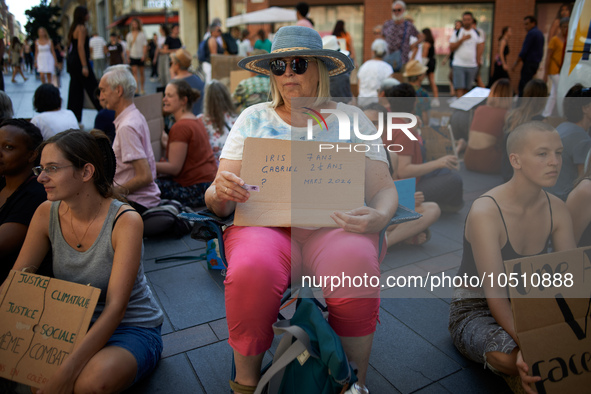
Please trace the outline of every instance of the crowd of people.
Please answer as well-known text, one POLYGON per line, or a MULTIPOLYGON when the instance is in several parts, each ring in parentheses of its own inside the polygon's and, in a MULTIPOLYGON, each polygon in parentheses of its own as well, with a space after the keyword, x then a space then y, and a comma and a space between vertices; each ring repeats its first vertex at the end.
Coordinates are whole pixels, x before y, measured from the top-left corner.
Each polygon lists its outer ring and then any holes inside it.
MULTIPOLYGON (((119 392, 151 373, 161 356, 163 314, 144 278, 142 256, 143 213, 169 199, 195 210, 205 206, 222 218, 251 197, 241 176, 246 137, 304 140, 308 116, 298 111, 301 97, 316 110, 341 110, 364 134, 375 135, 386 123, 407 124, 402 114, 414 114, 416 121, 407 128, 380 134, 384 148, 365 151, 365 206, 331 215, 336 228, 302 228, 229 226, 224 233, 228 266, 225 281, 226 316, 237 375, 229 384, 236 393, 251 393, 258 382, 263 356, 270 346, 281 297, 289 285, 294 266, 319 275, 378 276, 387 248, 381 249, 378 232, 386 227, 386 245, 423 245, 432 237, 429 228, 445 213, 456 213, 464 207, 464 187, 459 170, 461 158, 468 171, 503 175, 504 183, 476 199, 466 216, 460 274, 502 273, 504 260, 591 245, 591 210, 587 204, 591 189, 591 87, 572 85, 564 100, 564 119, 552 119, 570 8, 561 7, 547 51, 544 79, 534 79, 544 52, 544 40, 533 16, 523 18, 527 35, 514 65, 509 67, 511 27, 502 28, 487 100, 471 109, 468 126, 453 131, 458 139, 451 154, 429 158, 422 131, 432 127, 431 114, 441 105, 434 75, 436 66, 434 37, 430 28, 417 29, 407 15, 405 2, 398 0, 392 3, 392 18, 375 28, 371 59, 362 62, 343 20, 338 20, 332 33, 322 38, 315 30, 306 3, 297 4, 298 23, 278 29, 271 42, 263 29, 252 46, 248 30, 223 33, 219 21, 213 22, 199 47, 200 68, 193 68, 194 56, 182 47, 178 24, 147 40, 140 19, 133 19, 125 41, 113 32, 108 43, 96 34, 90 39, 87 28, 88 10, 77 6, 67 38, 67 67, 71 80, 66 110, 53 77, 61 65, 58 48, 42 27, 31 51, 42 82, 34 94, 34 106, 38 114, 30 120, 14 119, 11 99, 0 91, 0 285, 13 267, 101 288, 106 296, 100 299, 88 333, 42 390, 119 392), (133 101, 145 93, 146 63, 152 64, 151 76, 163 85, 162 113, 168 117, 161 135, 162 158, 155 157, 147 121, 133 101), (211 55, 235 52, 247 55, 237 65, 253 73, 231 93, 223 82, 211 79, 211 55), (388 226, 400 199, 394 182, 409 179, 415 187, 410 208, 422 214, 419 220, 388 226), (79 131, 85 91, 99 111, 93 131, 79 131), (518 92, 513 92, 509 71, 522 64, 518 92), (358 62, 359 96, 353 98, 350 77, 358 62)), ((518 384, 528 393, 537 377, 528 377, 514 328, 510 304, 499 288, 456 288, 450 307, 449 326, 452 342, 465 357, 518 384)), ((380 302, 379 288, 322 288, 332 329, 340 336, 344 350, 358 368, 358 381, 346 393, 367 394, 366 379, 380 302)), ((453 89, 459 98, 478 83, 485 38, 471 11, 463 12, 449 41, 453 89)), ((319 141, 361 143, 358 129, 347 142, 338 140, 339 117, 331 115, 325 118, 328 127, 312 126, 319 141)), ((18 56, 25 51, 17 38, 10 47, 18 56)), ((13 72, 23 76, 19 60, 13 62, 13 72)))

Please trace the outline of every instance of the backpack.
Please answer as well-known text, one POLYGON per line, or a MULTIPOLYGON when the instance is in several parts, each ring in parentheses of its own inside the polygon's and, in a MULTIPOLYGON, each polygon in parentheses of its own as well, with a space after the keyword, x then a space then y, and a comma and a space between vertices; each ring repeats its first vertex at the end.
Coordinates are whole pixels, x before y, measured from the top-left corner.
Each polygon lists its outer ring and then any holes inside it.
POLYGON ((310 393, 327 394, 334 394, 344 392, 349 386, 357 381, 353 366, 349 363, 339 337, 332 329, 319 309, 310 289, 305 288, 300 291, 295 313, 291 319, 278 321, 273 326, 274 334, 283 334, 272 363, 263 373, 254 394, 275 394, 279 393, 290 394, 310 393))
POLYGON ((201 41, 198 47, 198 59, 200 63, 207 62, 210 54, 209 51, 208 43, 208 39, 204 39, 206 40, 201 41))
POLYGON ((151 208, 147 210, 141 215, 144 223, 144 237, 149 237, 164 234, 169 234, 171 233, 178 237, 185 235, 191 232, 192 227, 190 223, 178 217, 178 216, 184 209, 180 202, 173 200, 162 200, 160 204, 156 207, 151 208))
POLYGON ((224 48, 226 49, 229 54, 234 55, 238 54, 238 45, 235 38, 232 37, 230 33, 223 33, 222 36, 224 44, 224 48))

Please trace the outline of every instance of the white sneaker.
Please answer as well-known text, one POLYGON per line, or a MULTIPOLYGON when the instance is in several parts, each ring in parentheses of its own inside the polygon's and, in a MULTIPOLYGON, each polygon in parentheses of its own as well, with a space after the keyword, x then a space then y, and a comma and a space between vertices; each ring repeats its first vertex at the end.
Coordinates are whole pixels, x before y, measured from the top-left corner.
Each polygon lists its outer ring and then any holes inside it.
POLYGON ((364 386, 357 383, 355 383, 344 393, 347 394, 369 394, 369 390, 364 386))
POLYGON ((440 102, 438 98, 433 98, 431 101, 431 107, 435 108, 440 107, 440 102))

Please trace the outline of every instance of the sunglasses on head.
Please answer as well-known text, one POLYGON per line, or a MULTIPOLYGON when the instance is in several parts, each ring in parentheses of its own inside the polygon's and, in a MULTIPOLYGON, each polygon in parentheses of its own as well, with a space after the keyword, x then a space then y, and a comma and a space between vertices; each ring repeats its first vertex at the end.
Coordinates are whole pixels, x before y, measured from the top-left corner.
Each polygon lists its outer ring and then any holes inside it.
MULTIPOLYGON (((308 65, 308 59, 302 58, 295 58, 291 60, 290 64, 292 71, 299 75, 303 74, 307 71, 308 65)), ((281 76, 285 73, 287 66, 287 61, 279 59, 275 59, 270 62, 270 69, 273 74, 277 76, 281 76)))

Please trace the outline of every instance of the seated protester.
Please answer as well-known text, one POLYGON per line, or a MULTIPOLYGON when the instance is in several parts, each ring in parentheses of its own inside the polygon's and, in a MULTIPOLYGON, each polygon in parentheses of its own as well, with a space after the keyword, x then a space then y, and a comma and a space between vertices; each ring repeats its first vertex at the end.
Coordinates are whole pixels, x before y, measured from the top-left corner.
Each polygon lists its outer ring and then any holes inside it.
MULTIPOLYGON (((556 130, 548 124, 539 121, 522 124, 511 132, 506 144, 514 174, 510 181, 495 188, 475 200, 465 222, 462 262, 457 276, 481 276, 485 272, 495 278, 505 272, 503 261, 546 253, 551 240, 554 251, 561 251, 575 248, 571 219, 564 202, 541 189, 554 185, 560 171, 562 144, 556 130)), ((529 383, 540 381, 540 377, 527 376, 527 368, 520 354, 507 289, 485 282, 483 287, 473 288, 457 287, 450 308, 449 329, 454 345, 466 357, 485 366, 501 376, 521 377, 521 384, 525 387, 529 383)))
POLYGON ((163 103, 163 111, 173 115, 176 120, 168 135, 163 132, 163 140, 166 153, 166 161, 156 162, 156 169, 158 174, 171 176, 156 179, 157 184, 161 191, 161 197, 165 199, 174 199, 187 206, 194 207, 204 206, 204 193, 215 177, 217 167, 207 133, 202 123, 191 111, 192 105, 200 96, 198 91, 190 87, 188 83, 182 80, 172 80, 166 87, 163 103))
POLYGON ((36 271, 47 252, 52 251, 55 278, 100 288, 101 295, 93 315, 90 328, 79 345, 68 356, 41 389, 43 393, 64 392, 121 392, 150 373, 157 364, 162 350, 161 329, 163 314, 149 288, 144 274, 142 260, 142 218, 130 206, 114 198, 113 182, 116 160, 109 141, 101 131, 84 132, 76 130, 69 130, 52 137, 41 146, 41 166, 35 168, 38 179, 47 192, 48 201, 40 205, 33 218, 22 249, 13 269, 36 271))
POLYGON ((205 105, 205 109, 204 113, 198 117, 203 123, 209 136, 209 142, 214 154, 217 163, 219 163, 219 159, 221 152, 229 133, 237 118, 237 115, 230 94, 225 85, 216 80, 212 80, 206 87, 205 105))
POLYGON ((0 90, 0 122, 6 119, 11 119, 14 115, 13 106, 11 101, 9 97, 5 92, 0 90))
MULTIPOLYGON (((263 356, 273 342, 272 324, 276 321, 281 299, 292 278, 292 269, 304 268, 312 275, 379 275, 385 248, 379 253, 379 232, 396 212, 398 198, 388 173, 386 157, 382 150, 372 149, 365 153, 365 205, 348 212, 336 212, 330 216, 338 227, 324 228, 230 226, 224 233, 228 267, 225 282, 225 296, 230 345, 233 349, 236 371, 231 387, 236 393, 251 393, 258 382, 263 356)), ((275 35, 271 53, 246 58, 237 63, 241 67, 271 76, 272 102, 255 105, 244 111, 233 126, 222 153, 217 177, 206 193, 206 206, 218 216, 225 217, 234 211, 237 203, 245 203, 252 194, 243 188, 244 181, 240 178, 245 139, 252 136, 284 140, 298 140, 305 137, 308 116, 296 110, 292 113, 297 98, 314 98, 314 110, 337 109, 346 113, 350 122, 355 117, 364 132, 375 134, 375 128, 358 108, 330 100, 329 75, 352 70, 354 66, 349 58, 335 51, 322 49, 322 39, 315 30, 300 26, 284 26, 275 35)), ((379 310, 379 289, 370 287, 354 288, 340 287, 331 289, 326 285, 322 291, 329 310, 329 324, 339 336, 348 359, 358 365, 357 381, 350 392, 366 393, 365 383, 379 310)), ((333 114, 325 118, 328 127, 315 126, 313 132, 318 141, 338 141, 338 118, 333 114)), ((350 129, 352 143, 361 142, 350 129)))
MULTIPOLYGON (((252 72, 250 78, 245 79, 240 82, 232 95, 233 101, 239 113, 251 106, 260 103, 269 101, 270 87, 269 77, 252 72)), ((253 55, 258 54, 255 52, 265 52, 262 50, 253 50, 253 55)))
POLYGON ((160 191, 154 180, 156 176, 156 170, 154 154, 152 148, 149 129, 145 118, 132 102, 137 87, 136 82, 127 65, 116 65, 106 69, 99 84, 100 96, 101 103, 108 109, 115 111, 115 118, 114 122, 116 131, 113 147, 117 161, 116 171, 114 181, 116 189, 119 194, 124 195, 131 205, 141 214, 148 209, 160 205, 160 191))
POLYGON ((591 138, 588 133, 591 129, 591 90, 579 84, 575 84, 567 93, 563 101, 563 112, 567 121, 560 124, 557 128, 564 147, 562 161, 563 159, 562 170, 555 185, 545 190, 553 194, 566 201, 568 195, 574 186, 575 181, 583 174, 586 157, 591 148, 591 138))
POLYGON ((191 66, 192 58, 190 53, 184 49, 179 49, 171 54, 170 59, 171 57, 170 69, 171 79, 186 81, 192 88, 198 90, 200 95, 198 100, 195 101, 192 108, 192 112, 195 116, 200 115, 203 111, 204 82, 200 77, 188 70, 191 66))
MULTIPOLYGON (((409 129, 418 140, 412 140, 400 129, 393 130, 392 140, 387 140, 387 133, 382 134, 384 144, 400 144, 403 148, 398 154, 398 171, 397 178, 402 179, 417 177, 416 191, 423 192, 425 201, 436 202, 443 212, 458 212, 463 206, 463 182, 457 171, 458 165, 458 158, 453 155, 447 155, 432 161, 424 162, 423 143, 417 127, 409 129)), ((415 90, 411 85, 404 83, 389 89, 391 107, 400 112, 413 114, 415 105, 415 90)), ((408 123, 410 119, 398 119, 394 118, 393 123, 408 123)))
POLYGON ((72 111, 61 107, 62 101, 59 89, 51 84, 47 83, 39 86, 34 93, 33 105, 38 114, 31 119, 31 123, 37 126, 41 131, 44 140, 48 139, 54 135, 65 130, 72 129, 79 129, 79 125, 76 117, 72 111))
POLYGON ((37 182, 32 170, 38 161, 37 148, 43 140, 40 130, 34 125, 23 119, 6 119, 0 125, 0 278, 0 282, 4 281, 15 262, 25 238, 29 224, 37 207, 46 200, 46 194, 42 185, 37 182))
MULTIPOLYGON (((394 71, 391 65, 383 60, 383 59, 387 52, 387 44, 385 40, 381 39, 376 39, 371 46, 373 57, 362 64, 359 69, 357 74, 359 87, 359 98, 374 97, 378 97, 378 91, 383 81, 394 73, 394 71)), ((358 101, 362 105, 366 105, 372 102, 377 102, 377 99, 362 99, 358 101)))
MULTIPOLYGON (((416 192, 414 196, 415 200, 415 206, 406 208, 413 209, 417 212, 422 214, 422 218, 409 222, 390 226, 386 232, 387 244, 387 248, 401 242, 412 245, 418 246, 427 242, 430 238, 430 233, 429 226, 436 222, 440 216, 441 212, 437 203, 424 201, 424 194, 421 192, 416 192)), ((378 128, 379 126, 379 117, 382 116, 382 119, 387 119, 387 111, 381 104, 373 103, 364 108, 364 113, 373 124, 378 128)), ((394 180, 398 179, 397 173, 398 165, 398 157, 397 153, 387 151, 388 158, 390 162, 391 174, 394 180)))
POLYGON ((417 99, 414 114, 418 117, 422 119, 424 125, 429 125, 429 114, 428 112, 431 108, 429 96, 426 90, 421 87, 421 81, 423 80, 424 76, 428 69, 428 67, 423 65, 417 60, 410 60, 405 66, 405 70, 403 75, 413 87, 415 90, 417 99))
POLYGON ((523 96, 519 98, 517 106, 508 112, 505 122, 504 131, 504 138, 502 146, 501 174, 505 182, 509 180, 513 175, 513 171, 506 148, 506 143, 508 136, 515 128, 524 123, 534 120, 543 121, 544 117, 541 114, 545 107, 548 94, 548 89, 546 83, 539 79, 533 79, 526 84, 524 89, 523 96))
POLYGON ((589 202, 591 199, 591 150, 587 156, 584 173, 575 183, 575 187, 569 194, 566 203, 572 219, 575 239, 578 247, 591 246, 591 206, 589 202))
POLYGON ((503 130, 506 114, 512 103, 512 96, 511 87, 509 79, 503 78, 494 82, 490 89, 489 95, 485 105, 477 107, 474 113, 468 136, 468 142, 464 157, 464 162, 467 169, 471 171, 489 174, 499 174, 501 170, 502 146, 504 140, 503 130))

